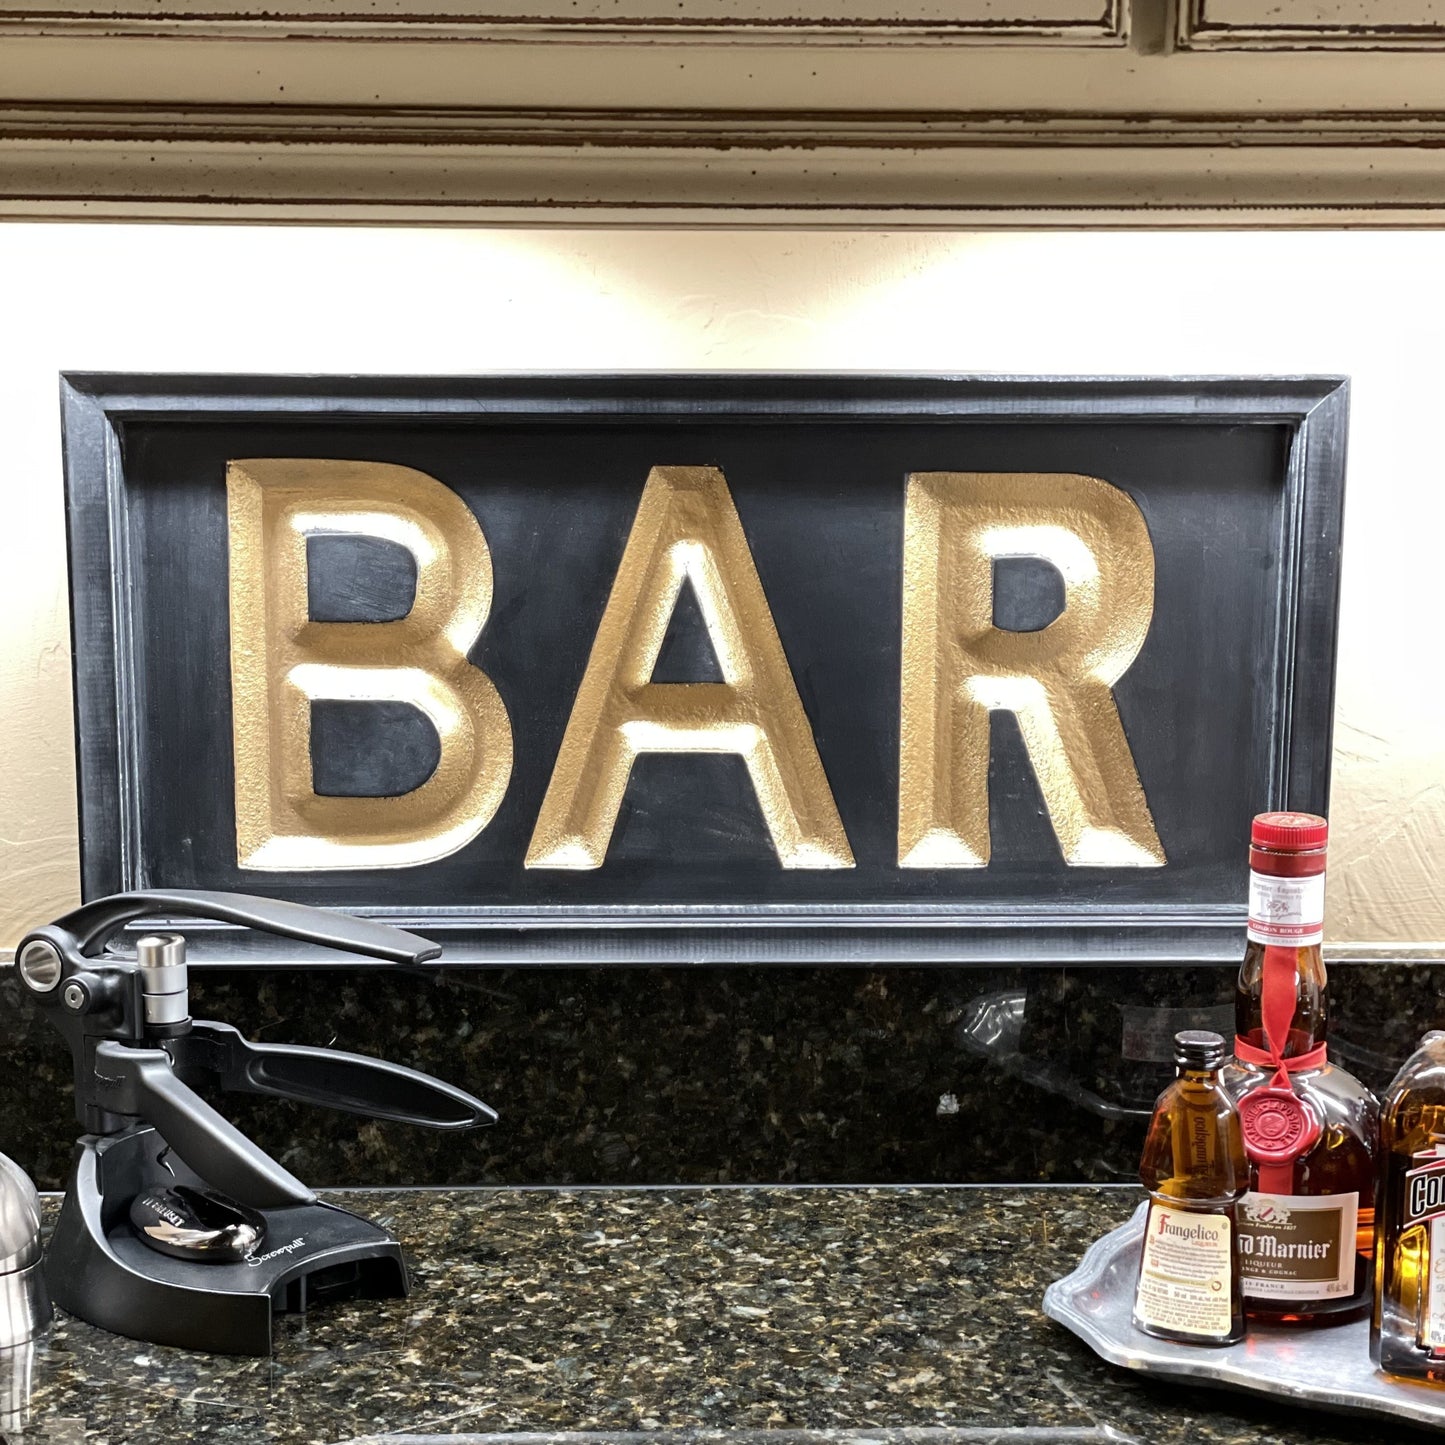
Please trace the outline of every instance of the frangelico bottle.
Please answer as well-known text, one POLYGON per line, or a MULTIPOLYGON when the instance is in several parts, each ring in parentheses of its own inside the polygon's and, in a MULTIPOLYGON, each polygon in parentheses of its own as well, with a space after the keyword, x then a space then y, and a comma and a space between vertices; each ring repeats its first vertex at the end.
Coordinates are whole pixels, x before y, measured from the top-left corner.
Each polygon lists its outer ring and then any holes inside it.
POLYGON ((1371 1329, 1371 1355, 1380 1368, 1392 1374, 1445 1384, 1445 1031, 1429 1032, 1398 1074, 1382 1100, 1380 1125, 1381 1167, 1379 1210, 1376 1221, 1374 1306, 1371 1329))
POLYGON ((1372 1272, 1377 1104, 1369 1089, 1327 1058, 1328 983, 1321 955, 1327 824, 1320 816, 1269 812, 1253 820, 1248 940, 1236 997, 1235 1061, 1223 1077, 1239 1108, 1250 1169, 1249 1193, 1239 1203, 1241 1264, 1246 1311, 1253 1316, 1300 1324, 1322 1323, 1369 1308, 1372 1272))
POLYGON ((1157 1100, 1142 1156, 1139 1176, 1150 1197, 1135 1300, 1134 1323, 1139 1329, 1158 1337, 1192 1344, 1227 1345, 1242 1339, 1245 1327, 1240 1281, 1236 1204, 1248 1179, 1238 1113, 1218 1077, 1226 1052, 1222 1036, 1204 1031, 1186 1031, 1175 1035, 1176 1078, 1157 1100))

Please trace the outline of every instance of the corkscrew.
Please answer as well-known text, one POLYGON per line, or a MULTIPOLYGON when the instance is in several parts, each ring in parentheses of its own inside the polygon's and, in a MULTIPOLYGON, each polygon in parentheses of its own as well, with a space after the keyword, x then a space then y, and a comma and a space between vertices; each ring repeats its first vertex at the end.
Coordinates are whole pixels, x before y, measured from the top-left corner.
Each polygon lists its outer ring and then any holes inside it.
POLYGON ((278 900, 237 894, 179 891, 123 893, 89 903, 22 938, 15 960, 28 997, 65 1038, 73 1053, 77 1118, 83 1127, 57 1229, 47 1252, 46 1273, 54 1303, 98 1325, 144 1340, 223 1352, 267 1353, 273 1313, 302 1310, 321 1299, 405 1295, 410 1283, 399 1245, 383 1229, 327 1203, 203 1099, 197 1088, 261 1094, 424 1127, 463 1131, 495 1122, 495 1112, 465 1091, 396 1063, 323 1048, 249 1042, 231 1025, 190 1018, 185 938, 159 930, 136 939, 134 957, 106 951, 118 930, 141 917, 193 918, 241 925, 415 968, 441 955, 436 944, 390 926, 278 900))

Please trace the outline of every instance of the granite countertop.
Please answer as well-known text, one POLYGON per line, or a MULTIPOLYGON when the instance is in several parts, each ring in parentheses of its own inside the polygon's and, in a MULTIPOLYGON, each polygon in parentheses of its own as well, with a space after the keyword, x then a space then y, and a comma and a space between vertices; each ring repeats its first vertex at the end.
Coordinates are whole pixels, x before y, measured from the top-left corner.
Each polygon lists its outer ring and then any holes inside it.
POLYGON ((32 1355, 26 1445, 243 1445, 472 1439, 506 1435, 514 1445, 607 1445, 635 1432, 747 1441, 744 1431, 764 1431, 775 1445, 854 1437, 932 1445, 1125 1445, 1347 1445, 1429 1438, 1396 1425, 1288 1412, 1265 1400, 1145 1381, 1106 1364, 1039 1310, 1045 1284, 1073 1268, 1090 1240, 1130 1216, 1138 1191, 1100 1188, 796 1188, 336 1191, 326 1197, 392 1226, 416 1265, 417 1287, 407 1301, 347 1304, 281 1321, 271 1359, 213 1357, 135 1343, 62 1316, 32 1355))

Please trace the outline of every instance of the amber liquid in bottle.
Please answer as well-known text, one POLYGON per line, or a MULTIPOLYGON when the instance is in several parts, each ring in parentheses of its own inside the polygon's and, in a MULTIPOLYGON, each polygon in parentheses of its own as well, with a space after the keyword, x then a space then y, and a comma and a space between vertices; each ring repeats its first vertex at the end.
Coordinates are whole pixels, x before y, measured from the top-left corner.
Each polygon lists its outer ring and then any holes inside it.
POLYGON ((1240 1202, 1241 1264, 1246 1311, 1250 1316, 1297 1324, 1324 1323, 1366 1311, 1371 1294, 1378 1114, 1375 1098, 1356 1078, 1327 1061, 1328 982, 1322 958, 1327 822, 1316 815, 1277 811, 1256 816, 1251 828, 1249 937, 1237 987, 1235 1063, 1224 1071, 1224 1082, 1239 1108, 1250 1166, 1249 1191, 1240 1202))
POLYGON ((1384 1372, 1445 1385, 1445 1033, 1431 1032, 1402 1068, 1382 1101, 1380 1128, 1382 1164, 1375 1255, 1375 1294, 1371 1328, 1371 1356, 1384 1372))
POLYGON ((1176 1036, 1177 1078, 1158 1099, 1147 1136, 1139 1176, 1150 1197, 1134 1314, 1135 1326, 1154 1336, 1186 1343, 1228 1345, 1244 1337, 1245 1321, 1240 1283, 1236 1202, 1244 1190, 1248 1169, 1237 1112, 1218 1078, 1225 1047, 1218 1034, 1188 1032, 1176 1036))
MULTIPOLYGON (((1279 1294, 1264 1296, 1250 1292, 1250 1259, 1244 1260, 1247 1311, 1251 1316, 1301 1324, 1323 1323, 1366 1310, 1370 1300, 1374 1238, 1377 1105, 1372 1093, 1350 1073, 1328 1062, 1290 1074, 1294 1090, 1314 1110, 1322 1126, 1318 1141, 1293 1164, 1287 1194, 1302 1199, 1354 1195, 1356 1220, 1353 1242, 1353 1284, 1348 1294, 1322 1299, 1279 1294)), ((1287 1059, 1304 1056, 1326 1042, 1328 1027, 1328 983, 1319 945, 1295 949, 1296 1003, 1283 1053, 1287 1059)), ((1236 1037, 1262 1051, 1268 1051, 1260 1010, 1264 946, 1251 940, 1239 976, 1236 1000, 1236 1037)), ((1270 1066, 1236 1062, 1225 1069, 1225 1084, 1236 1101, 1251 1089, 1270 1084, 1274 1071, 1270 1066)), ((1243 1203, 1246 1248, 1259 1239, 1272 1239, 1267 1220, 1257 1234, 1250 1223, 1251 1198, 1243 1203)), ((1250 1165, 1250 1190, 1258 1191, 1260 1179, 1258 1166, 1250 1165)))

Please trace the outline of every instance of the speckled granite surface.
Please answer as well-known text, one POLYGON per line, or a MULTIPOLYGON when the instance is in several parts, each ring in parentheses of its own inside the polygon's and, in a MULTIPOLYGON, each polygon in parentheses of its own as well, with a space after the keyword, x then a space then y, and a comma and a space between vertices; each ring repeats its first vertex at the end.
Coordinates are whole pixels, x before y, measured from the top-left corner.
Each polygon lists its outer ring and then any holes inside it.
MULTIPOLYGON (((1234 968, 806 969, 768 968, 578 970, 250 972, 192 969, 192 1012, 231 1023, 253 1037, 381 1054, 462 1084, 500 1110, 498 1126, 463 1140, 255 1098, 227 1097, 225 1112, 312 1185, 797 1182, 1098 1182, 1134 1180, 1148 1107, 1171 1075, 1168 1040, 1177 1027, 1231 1027, 1234 968)), ((73 1143, 70 1060, 58 1037, 21 1001, 12 970, 0 968, 0 1015, 9 1025, 0 1058, 0 1146, 48 1188, 62 1187, 73 1143)), ((1424 1030, 1444 1022, 1445 968, 1357 966, 1332 969, 1335 1058, 1374 1086, 1384 1083, 1424 1030)))
MULTIPOLYGON (((421 1282, 409 1301, 344 1306, 285 1322, 271 1360, 213 1358, 131 1342, 63 1319, 32 1360, 31 1427, 22 1438, 50 1445, 307 1445, 413 1436, 458 1440, 501 1432, 642 1432, 746 1429, 867 1431, 919 1427, 918 1445, 1052 1445, 1134 1441, 1145 1445, 1361 1445, 1387 1438, 1370 1422, 1289 1414, 1253 1399, 1147 1383, 1101 1362, 1038 1309, 1045 1284, 1073 1268, 1088 1241, 1128 1216, 1138 1196, 1127 1189, 767 1189, 381 1192, 334 1195, 338 1202, 390 1221, 417 1262, 421 1282)), ((1389 1424, 1390 1441, 1418 1438, 1389 1424)), ((778 1445, 802 1445, 803 1436, 777 1435, 778 1445)))

